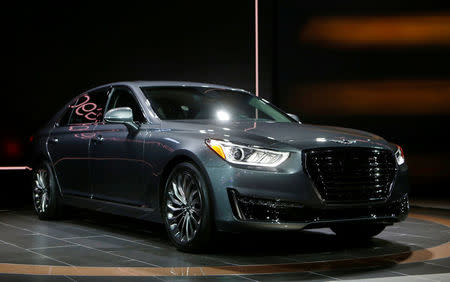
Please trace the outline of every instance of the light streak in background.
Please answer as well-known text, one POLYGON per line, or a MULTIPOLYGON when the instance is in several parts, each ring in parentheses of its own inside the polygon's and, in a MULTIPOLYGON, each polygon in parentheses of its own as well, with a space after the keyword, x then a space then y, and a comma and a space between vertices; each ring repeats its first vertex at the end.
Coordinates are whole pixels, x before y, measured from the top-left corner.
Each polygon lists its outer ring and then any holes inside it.
POLYGON ((0 170, 27 170, 31 171, 33 169, 27 166, 2 166, 1 165, 0 170))
POLYGON ((355 48, 368 47, 387 47, 418 45, 450 45, 450 14, 437 14, 435 15, 409 15, 387 16, 330 16, 314 17, 309 20, 301 31, 300 37, 301 43, 307 43, 333 47, 355 48))
MULTIPOLYGON (((255 0, 255 94, 258 98, 259 94, 259 38, 258 11, 258 0, 255 0)), ((255 119, 258 120, 258 109, 255 109, 255 119)))
POLYGON ((353 81, 331 82, 323 82, 315 84, 305 84, 297 86, 295 90, 295 95, 286 96, 286 103, 292 108, 304 114, 345 116, 350 115, 425 115, 450 114, 450 80, 392 80, 390 81, 353 81))
POLYGON ((259 42, 258 23, 258 0, 255 0, 255 95, 258 96, 259 96, 259 42))

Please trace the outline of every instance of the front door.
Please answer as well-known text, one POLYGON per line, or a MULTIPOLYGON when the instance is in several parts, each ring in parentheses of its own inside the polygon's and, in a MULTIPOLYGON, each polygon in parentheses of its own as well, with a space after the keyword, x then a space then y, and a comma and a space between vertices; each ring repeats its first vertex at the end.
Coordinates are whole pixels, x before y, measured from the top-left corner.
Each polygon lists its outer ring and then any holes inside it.
MULTIPOLYGON (((97 124, 94 130, 94 135, 91 140, 90 155, 92 161, 91 166, 91 171, 93 179, 93 198, 120 203, 139 206, 144 203, 145 190, 143 176, 147 164, 143 160, 143 152, 145 136, 146 133, 139 130, 136 132, 130 131, 124 124, 110 124, 104 122, 97 124)), ((141 109, 131 90, 125 87, 115 87, 110 95, 107 110, 122 107, 128 107, 132 109, 133 113, 134 121, 139 124, 146 122, 141 109)))

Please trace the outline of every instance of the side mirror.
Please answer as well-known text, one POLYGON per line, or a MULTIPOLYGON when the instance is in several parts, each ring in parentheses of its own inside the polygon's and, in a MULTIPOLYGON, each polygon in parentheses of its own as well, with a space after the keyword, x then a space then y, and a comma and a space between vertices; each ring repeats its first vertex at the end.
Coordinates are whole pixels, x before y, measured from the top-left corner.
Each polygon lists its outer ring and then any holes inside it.
POLYGON ((129 128, 130 130, 137 131, 139 127, 138 126, 133 120, 133 114, 131 108, 127 107, 118 107, 120 108, 115 108, 108 111, 105 115, 104 120, 108 123, 116 123, 123 124, 129 128))
POLYGON ((288 117, 289 115, 290 117, 298 122, 300 122, 300 120, 298 116, 294 114, 290 113, 288 113, 288 117))

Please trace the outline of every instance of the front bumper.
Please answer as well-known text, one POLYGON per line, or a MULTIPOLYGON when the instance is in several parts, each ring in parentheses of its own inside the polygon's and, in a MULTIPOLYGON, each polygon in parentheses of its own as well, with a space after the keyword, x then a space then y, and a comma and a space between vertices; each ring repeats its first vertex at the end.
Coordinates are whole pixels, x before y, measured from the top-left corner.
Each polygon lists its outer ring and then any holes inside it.
POLYGON ((319 228, 332 226, 338 223, 361 222, 371 222, 389 225, 403 220, 407 217, 409 206, 408 196, 409 188, 406 164, 399 167, 388 198, 383 201, 357 203, 327 204, 321 198, 309 177, 302 168, 300 155, 294 155, 288 161, 275 171, 257 170, 233 166, 226 163, 219 166, 211 165, 206 167, 212 190, 212 199, 214 203, 214 214, 217 230, 236 232, 248 230, 298 230, 308 228, 319 228))
POLYGON ((404 220, 407 216, 409 209, 409 200, 407 195, 405 195, 397 201, 386 204, 349 207, 330 207, 319 209, 305 207, 300 204, 296 203, 253 198, 239 195, 237 191, 229 188, 228 193, 234 216, 236 220, 243 224, 248 224, 250 228, 273 229, 298 229, 328 227, 336 223, 351 222, 375 222, 389 225, 404 220))

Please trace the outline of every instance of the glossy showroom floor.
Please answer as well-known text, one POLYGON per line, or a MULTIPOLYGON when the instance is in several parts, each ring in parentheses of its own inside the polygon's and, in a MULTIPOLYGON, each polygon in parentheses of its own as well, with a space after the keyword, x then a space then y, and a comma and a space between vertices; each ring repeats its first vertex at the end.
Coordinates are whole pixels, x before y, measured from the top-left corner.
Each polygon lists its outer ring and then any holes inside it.
POLYGON ((178 252, 169 243, 162 226, 125 218, 75 210, 71 216, 59 221, 39 221, 30 209, 0 210, 0 280, 11 281, 144 281, 210 280, 239 281, 271 280, 280 281, 297 280, 320 281, 343 280, 386 281, 450 281, 450 212, 441 210, 413 209, 410 216, 406 221, 391 227, 368 243, 361 244, 339 241, 328 229, 282 234, 270 234, 222 235, 216 249, 206 254, 190 254, 178 252))

